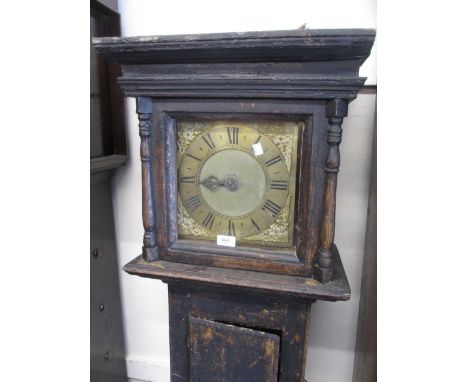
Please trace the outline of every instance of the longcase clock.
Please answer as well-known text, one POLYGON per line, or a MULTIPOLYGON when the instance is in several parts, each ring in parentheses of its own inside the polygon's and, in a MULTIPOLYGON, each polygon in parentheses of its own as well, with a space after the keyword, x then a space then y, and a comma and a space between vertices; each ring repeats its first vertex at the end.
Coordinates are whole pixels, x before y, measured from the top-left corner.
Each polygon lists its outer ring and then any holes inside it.
POLYGON ((332 301, 349 300, 350 290, 334 239, 335 199, 340 158, 341 126, 349 102, 355 98, 366 80, 359 76, 359 67, 369 55, 376 34, 373 30, 297 30, 287 31, 93 39, 97 52, 123 64, 123 75, 118 81, 125 95, 136 98, 141 140, 144 232, 142 254, 123 268, 130 274, 162 280, 169 285, 171 381, 260 381, 303 382, 311 303, 318 299, 332 301))

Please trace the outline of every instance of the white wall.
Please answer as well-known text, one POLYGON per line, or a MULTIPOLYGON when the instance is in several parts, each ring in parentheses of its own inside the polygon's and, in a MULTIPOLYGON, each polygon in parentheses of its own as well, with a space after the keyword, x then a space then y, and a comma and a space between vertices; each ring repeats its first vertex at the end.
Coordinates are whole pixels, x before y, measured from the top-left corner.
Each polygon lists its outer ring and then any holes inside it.
MULTIPOLYGON (((335 303, 318 302, 312 306, 312 323, 306 377, 309 382, 351 382, 353 363, 367 207, 372 134, 375 106, 375 94, 362 94, 350 104, 349 115, 343 125, 342 162, 339 178, 337 208, 336 239, 352 290, 351 301, 335 303)), ((292 0, 275 4, 271 1, 266 2, 242 1, 231 2, 207 1, 189 1, 119 0, 123 36, 262 30, 294 29, 306 22, 308 28, 375 28, 375 0, 337 0, 297 2, 292 0)), ((160 382, 169 382, 169 357, 167 287, 162 282, 134 277, 121 272, 120 276, 127 352, 127 369, 130 377, 160 382)), ((129 159, 127 165, 116 173, 113 183, 113 196, 119 263, 121 267, 140 253, 143 233, 141 218, 141 181, 138 127, 134 99, 126 99, 129 159)), ((367 84, 376 84, 375 47, 372 56, 363 66, 361 75, 369 77, 367 84)))

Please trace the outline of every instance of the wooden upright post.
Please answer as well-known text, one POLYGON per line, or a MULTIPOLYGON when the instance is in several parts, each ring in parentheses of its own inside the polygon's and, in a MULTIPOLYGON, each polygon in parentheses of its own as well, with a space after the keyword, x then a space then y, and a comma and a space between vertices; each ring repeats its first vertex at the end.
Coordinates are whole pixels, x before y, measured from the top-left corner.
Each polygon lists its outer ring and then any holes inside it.
POLYGON ((316 273, 316 277, 320 282, 325 283, 329 282, 333 276, 333 256, 331 250, 334 242, 335 224, 336 194, 337 179, 340 163, 340 158, 339 145, 341 141, 342 131, 341 125, 344 117, 347 117, 348 104, 348 100, 338 99, 333 99, 327 103, 326 114, 329 123, 327 133, 328 131, 327 139, 329 147, 325 170, 326 172, 326 179, 324 209, 324 213, 321 232, 321 246, 315 267, 316 273))
POLYGON ((139 122, 139 134, 141 138, 141 144, 140 151, 142 166, 142 207, 143 223, 145 231, 143 242, 143 255, 146 261, 153 261, 159 258, 158 249, 156 245, 156 225, 154 199, 154 194, 152 176, 153 159, 152 152, 152 125, 151 121, 152 111, 152 98, 140 97, 136 99, 137 103, 137 110, 139 122))

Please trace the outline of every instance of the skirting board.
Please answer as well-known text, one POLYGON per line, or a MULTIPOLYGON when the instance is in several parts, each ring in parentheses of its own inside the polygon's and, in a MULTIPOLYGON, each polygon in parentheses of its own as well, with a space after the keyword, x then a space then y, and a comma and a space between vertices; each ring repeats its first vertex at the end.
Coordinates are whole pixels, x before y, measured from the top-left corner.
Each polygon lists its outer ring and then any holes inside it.
POLYGON ((130 379, 134 379, 147 382, 170 382, 170 365, 169 358, 165 359, 156 360, 152 359, 140 358, 126 358, 127 377, 130 379))
POLYGON ((169 358, 163 359, 131 358, 124 359, 113 356, 112 360, 113 364, 110 368, 98 370, 91 368, 91 381, 94 382, 170 382, 170 367, 169 358))
MULTIPOLYGON (((311 349, 309 346, 308 351, 309 364, 310 363, 331 365, 331 360, 340 360, 342 373, 331 372, 329 367, 320 368, 320 370, 311 366, 309 371, 306 368, 306 377, 309 382, 315 380, 329 382, 348 380, 348 376, 352 374, 352 369, 354 356, 353 352, 320 348, 311 349)), ((170 367, 169 358, 156 360, 145 358, 136 358, 132 357, 125 360, 127 372, 127 377, 126 382, 170 382, 170 367)), ((117 378, 110 378, 109 381, 116 382, 117 378)))

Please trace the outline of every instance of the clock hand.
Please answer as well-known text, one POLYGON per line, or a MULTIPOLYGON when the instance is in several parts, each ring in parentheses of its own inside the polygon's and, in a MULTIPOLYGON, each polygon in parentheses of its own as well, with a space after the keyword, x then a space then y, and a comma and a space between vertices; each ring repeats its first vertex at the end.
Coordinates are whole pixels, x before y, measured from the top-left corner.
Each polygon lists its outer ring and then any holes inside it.
POLYGON ((225 182, 221 182, 216 176, 211 175, 207 178, 205 178, 202 182, 201 180, 201 184, 207 188, 211 191, 215 191, 217 190, 219 186, 223 186, 225 182))
POLYGON ((220 187, 226 187, 227 190, 232 192, 236 191, 239 187, 239 182, 236 176, 235 175, 231 175, 227 177, 223 180, 219 180, 216 176, 210 175, 209 177, 204 179, 204 180, 200 183, 211 191, 215 191, 220 187))
POLYGON ((239 188, 239 182, 236 176, 234 175, 229 175, 224 181, 224 185, 228 191, 234 192, 235 191, 239 188))

